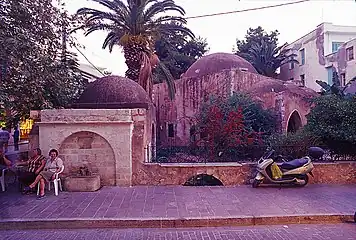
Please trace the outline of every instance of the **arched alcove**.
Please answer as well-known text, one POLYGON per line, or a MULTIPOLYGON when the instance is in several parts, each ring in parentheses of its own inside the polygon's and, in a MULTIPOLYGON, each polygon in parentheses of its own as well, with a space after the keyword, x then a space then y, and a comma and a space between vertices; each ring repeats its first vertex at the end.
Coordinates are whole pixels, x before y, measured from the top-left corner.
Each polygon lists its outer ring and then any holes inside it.
POLYGON ((291 114, 288 121, 287 128, 287 133, 294 133, 299 130, 302 126, 302 122, 301 117, 297 110, 294 110, 291 114))
POLYGON ((218 179, 212 175, 204 174, 199 174, 189 178, 184 184, 184 186, 223 186, 223 183, 218 179))
POLYGON ((113 150, 108 141, 101 136, 95 133, 87 131, 81 131, 70 135, 60 144, 59 153, 64 162, 65 168, 65 173, 76 173, 81 166, 87 166, 92 172, 100 175, 101 181, 101 185, 111 186, 116 185, 116 170, 114 154, 113 150))

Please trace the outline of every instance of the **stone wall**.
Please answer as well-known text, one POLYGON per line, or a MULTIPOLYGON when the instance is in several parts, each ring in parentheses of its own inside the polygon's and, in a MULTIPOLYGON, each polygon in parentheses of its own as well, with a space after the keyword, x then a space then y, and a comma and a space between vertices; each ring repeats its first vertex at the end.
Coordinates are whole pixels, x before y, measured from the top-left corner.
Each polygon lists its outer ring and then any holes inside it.
MULTIPOLYGON (((217 178, 226 186, 234 185, 249 184, 252 177, 255 171, 255 164, 222 163, 211 163, 207 164, 142 164, 136 173, 134 171, 135 178, 134 185, 182 185, 191 177, 203 173, 212 175, 217 178)), ((309 178, 311 183, 345 184, 349 184, 356 183, 356 162, 343 162, 341 163, 315 163, 315 168, 313 172, 314 176, 309 178)))
POLYGON ((102 137, 92 132, 78 132, 73 134, 68 137, 62 142, 59 150, 60 156, 64 162, 65 168, 64 174, 71 175, 75 174, 79 171, 79 167, 86 166, 92 171, 92 173, 100 175, 101 183, 103 185, 115 185, 116 181, 115 170, 115 159, 113 150, 107 141, 102 137))
MULTIPOLYGON (((39 143, 40 147, 45 154, 52 148, 63 150, 65 160, 68 164, 69 170, 80 164, 88 162, 101 161, 97 158, 105 158, 105 164, 100 170, 98 167, 98 172, 108 176, 104 179, 103 184, 112 184, 120 186, 130 186, 132 182, 132 143, 133 115, 137 115, 138 109, 113 110, 95 109, 59 109, 55 110, 45 110, 41 111, 41 122, 37 123, 39 126, 39 143), (104 149, 110 152, 91 156, 95 150, 91 149, 79 148, 84 146, 88 147, 88 143, 76 142, 83 132, 92 136, 81 141, 92 141, 91 148, 98 148, 99 152, 104 149), (110 161, 110 156, 114 156, 112 160, 115 164, 110 161), (112 171, 115 171, 114 180, 112 179, 113 175, 112 171), (75 166, 70 165, 72 160, 75 166), (104 138, 108 145, 104 144, 104 138), (77 151, 73 148, 78 147, 77 151), (113 150, 109 151, 110 147, 113 150)), ((98 165, 94 164, 94 169, 98 165)))
POLYGON ((183 78, 175 81, 176 89, 175 99, 172 101, 169 99, 167 85, 164 83, 154 85, 154 91, 153 98, 157 112, 157 146, 187 146, 190 142, 190 129, 197 122, 196 115, 200 111, 200 107, 203 102, 208 100, 210 95, 214 94, 220 96, 229 96, 234 92, 239 91, 248 92, 262 82, 267 82, 268 88, 262 88, 258 94, 254 96, 263 102, 265 108, 274 108, 281 116, 281 129, 285 130, 290 114, 296 109, 301 116, 302 123, 306 123, 305 115, 309 112, 310 106, 306 100, 306 96, 315 94, 316 93, 291 83, 284 87, 285 82, 249 72, 244 72, 237 69, 230 69, 199 78, 183 78), (173 136, 168 136, 169 127, 173 127, 173 136), (282 106, 276 106, 276 102, 282 103, 282 106), (285 90, 276 91, 277 87, 285 90))

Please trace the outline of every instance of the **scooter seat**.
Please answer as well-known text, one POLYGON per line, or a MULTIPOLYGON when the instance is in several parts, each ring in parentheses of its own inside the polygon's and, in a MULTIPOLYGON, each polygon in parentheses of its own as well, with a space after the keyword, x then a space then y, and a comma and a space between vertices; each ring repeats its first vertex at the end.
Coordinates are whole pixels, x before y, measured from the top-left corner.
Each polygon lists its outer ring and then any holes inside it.
POLYGON ((280 167, 284 169, 289 170, 293 169, 298 168, 306 164, 309 160, 306 158, 302 158, 300 159, 295 159, 291 161, 282 163, 280 166, 280 167))

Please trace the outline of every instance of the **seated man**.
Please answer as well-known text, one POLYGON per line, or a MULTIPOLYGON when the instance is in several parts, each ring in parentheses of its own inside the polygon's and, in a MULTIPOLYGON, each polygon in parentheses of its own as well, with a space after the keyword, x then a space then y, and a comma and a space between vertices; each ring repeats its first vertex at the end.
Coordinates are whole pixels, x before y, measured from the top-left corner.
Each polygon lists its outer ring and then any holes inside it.
POLYGON ((0 149, 0 176, 2 175, 2 171, 3 169, 7 169, 11 167, 12 163, 10 160, 8 160, 3 152, 3 149, 0 149))
POLYGON ((38 182, 39 184, 40 182, 40 194, 37 199, 41 199, 46 196, 45 195, 45 182, 48 182, 54 179, 55 175, 55 173, 58 173, 61 169, 63 165, 63 161, 58 157, 58 151, 55 149, 51 149, 49 153, 50 158, 47 162, 45 166, 44 171, 41 171, 33 183, 28 186, 31 188, 35 188, 38 182))
MULTIPOLYGON (((32 154, 32 158, 31 158, 27 161, 23 162, 19 162, 18 161, 17 166, 26 165, 28 165, 27 171, 18 173, 18 178, 21 183, 26 186, 30 185, 35 179, 37 176, 43 169, 46 163, 46 161, 45 157, 41 154, 41 149, 37 148, 33 150, 32 154)), ((29 193, 29 191, 28 190, 23 193, 29 193)))

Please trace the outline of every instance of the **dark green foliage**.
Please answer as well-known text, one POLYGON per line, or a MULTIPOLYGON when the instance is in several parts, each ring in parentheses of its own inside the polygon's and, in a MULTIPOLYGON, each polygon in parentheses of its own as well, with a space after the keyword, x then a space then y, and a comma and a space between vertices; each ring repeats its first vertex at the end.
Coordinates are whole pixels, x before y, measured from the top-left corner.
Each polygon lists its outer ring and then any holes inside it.
POLYGON ((186 26, 187 20, 183 17, 185 13, 184 9, 180 6, 176 4, 174 0, 117 0, 113 1, 109 0, 92 0, 105 7, 105 11, 85 7, 78 10, 77 15, 85 17, 86 21, 82 28, 86 29, 86 35, 96 31, 105 31, 107 35, 103 43, 103 49, 108 48, 111 53, 114 46, 120 45, 123 49, 128 69, 125 73, 126 77, 138 82, 150 95, 152 94, 153 76, 153 68, 157 67, 157 70, 162 78, 167 82, 169 93, 172 100, 175 93, 172 73, 171 75, 162 62, 157 65, 150 62, 153 55, 155 41, 165 36, 173 35, 177 32, 194 39, 194 34, 186 26), (170 16, 166 14, 169 12, 176 14, 175 16, 170 16), (144 59, 149 60, 143 65, 144 59))
POLYGON ((320 85, 322 88, 321 95, 334 95, 338 96, 342 98, 348 98, 353 97, 356 93, 346 93, 345 90, 352 84, 356 81, 356 77, 350 80, 346 86, 342 87, 341 84, 339 76, 339 74, 335 71, 334 70, 332 80, 333 84, 331 85, 328 84, 324 81, 316 80, 316 83, 320 85))
POLYGON ((265 32, 263 28, 259 26, 255 29, 249 28, 245 37, 245 40, 237 40, 236 45, 237 45, 236 54, 242 57, 248 61, 254 66, 258 73, 270 77, 276 77, 276 70, 283 65, 292 62, 297 63, 299 62, 293 58, 297 56, 294 54, 287 54, 291 50, 285 47, 287 44, 278 47, 278 37, 279 33, 277 30, 273 31, 269 34, 265 32))
POLYGON ((202 122, 210 117, 206 111, 211 105, 218 106, 222 110, 225 120, 227 120, 229 113, 233 111, 237 111, 241 107, 243 116, 245 128, 249 131, 259 132, 265 135, 269 135, 275 132, 277 123, 276 116, 274 112, 270 110, 263 109, 262 105, 258 102, 254 101, 252 98, 245 94, 240 92, 234 92, 232 96, 228 97, 227 99, 214 96, 212 96, 208 102, 204 103, 202 109, 201 113, 200 118, 202 122))
POLYGON ((67 32, 75 26, 77 21, 64 10, 60 9, 61 1, 55 3, 50 0, 2 0, 0 6, 0 62, 2 70, 1 75, 0 89, 1 95, 0 104, 2 109, 6 109, 12 113, 11 119, 5 119, 9 122, 18 121, 20 118, 28 116, 30 110, 58 107, 63 107, 77 98, 85 86, 85 81, 83 81, 77 69, 77 60, 73 54, 69 54, 66 50, 66 45, 62 40, 65 35, 68 44, 76 44, 74 38, 67 32))
POLYGON ((323 144, 320 138, 314 134, 303 129, 295 133, 285 134, 274 134, 269 137, 268 143, 272 149, 276 150, 276 153, 284 156, 289 160, 302 157, 306 155, 309 148, 315 146, 322 146, 323 144))
POLYGON ((176 4, 173 0, 159 0, 155 1, 147 0, 117 0, 113 1, 109 0, 92 0, 105 7, 107 11, 103 11, 85 7, 78 10, 78 14, 86 17, 86 22, 84 27, 87 35, 95 31, 104 31, 109 32, 103 44, 103 49, 108 47, 111 52, 115 45, 119 44, 123 46, 131 43, 129 42, 139 40, 136 44, 141 44, 145 47, 146 44, 153 44, 152 40, 177 32, 181 32, 192 37, 194 37, 193 33, 184 25, 187 23, 186 19, 182 17, 185 13, 184 9, 176 4), (169 16, 165 14, 168 11, 175 12, 181 16, 169 16), (141 39, 131 39, 132 36, 137 36, 141 39))
POLYGON ((333 95, 326 95, 318 97, 314 101, 315 105, 308 116, 308 122, 305 129, 316 136, 320 137, 325 144, 335 153, 346 153, 356 148, 356 102, 354 98, 343 98, 338 95, 331 94, 333 95))
POLYGON ((251 48, 255 43, 259 44, 263 41, 267 43, 268 44, 274 45, 278 45, 278 38, 279 34, 278 30, 272 31, 268 33, 260 26, 256 27, 258 28, 250 28, 247 30, 247 34, 245 35, 245 39, 241 40, 237 39, 236 41, 236 45, 237 49, 233 50, 237 53, 236 54, 244 58, 245 58, 251 48))
MULTIPOLYGON (((184 33, 178 32, 173 33, 175 34, 170 34, 164 35, 156 41, 155 45, 155 49, 156 53, 160 60, 166 67, 171 73, 174 79, 180 79, 181 74, 185 73, 188 68, 198 59, 204 55, 209 49, 207 44, 206 39, 198 38, 192 38, 188 35, 184 33)), ((157 69, 155 83, 160 83, 163 79, 162 74, 159 69, 157 69)))
POLYGON ((335 70, 333 73, 333 83, 331 86, 322 81, 316 81, 323 89, 320 97, 313 100, 315 105, 308 116, 308 122, 305 129, 316 136, 320 137, 324 144, 335 154, 356 156, 356 100, 354 92, 348 93, 345 92, 349 85, 354 83, 356 78, 354 78, 344 87, 341 86, 338 74, 335 70))

